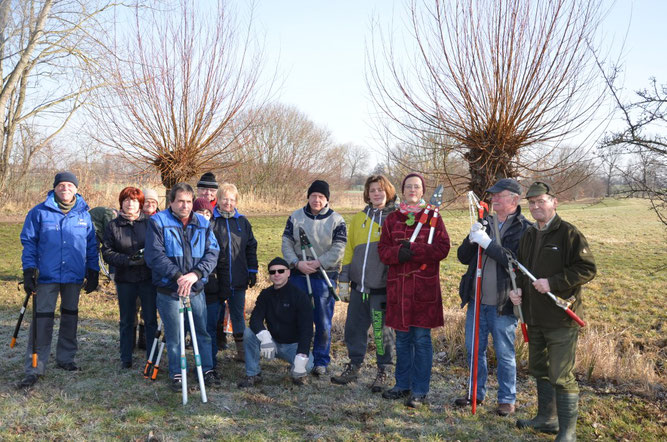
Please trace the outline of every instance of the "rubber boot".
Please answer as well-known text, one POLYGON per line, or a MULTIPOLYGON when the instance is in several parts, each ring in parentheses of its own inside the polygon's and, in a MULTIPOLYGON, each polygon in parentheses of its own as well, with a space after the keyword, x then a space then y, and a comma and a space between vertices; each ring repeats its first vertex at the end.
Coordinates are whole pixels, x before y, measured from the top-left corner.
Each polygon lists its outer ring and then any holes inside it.
POLYGON ((538 379, 537 382, 538 409, 537 414, 533 419, 527 420, 517 420, 516 424, 518 428, 533 428, 538 431, 551 434, 556 434, 559 428, 558 417, 556 413, 556 399, 554 389, 548 380, 538 379))
POLYGON ((241 362, 245 362, 245 352, 243 342, 243 334, 235 334, 233 335, 236 347, 237 353, 235 360, 241 362))
POLYGON ((556 395, 557 410, 559 426, 559 431, 555 440, 557 442, 569 442, 576 441, 576 425, 578 414, 578 407, 579 393, 570 393, 557 390, 556 395))

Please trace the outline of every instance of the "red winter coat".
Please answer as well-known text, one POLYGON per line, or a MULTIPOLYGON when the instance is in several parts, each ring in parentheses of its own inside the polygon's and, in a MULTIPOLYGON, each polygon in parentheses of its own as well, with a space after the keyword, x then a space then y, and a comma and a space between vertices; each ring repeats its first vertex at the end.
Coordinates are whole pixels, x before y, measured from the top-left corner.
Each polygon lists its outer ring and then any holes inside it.
MULTIPOLYGON (((427 244, 430 228, 429 223, 425 224, 410 248, 413 253, 412 260, 399 264, 398 255, 402 240, 409 240, 418 223, 408 227, 405 223, 407 215, 397 211, 390 214, 384 223, 378 249, 381 261, 389 266, 387 281, 386 325, 400 331, 408 331, 409 327, 434 328, 444 325, 443 309, 439 276, 439 263, 447 256, 450 249, 450 241, 442 218, 438 217, 437 224, 432 244, 427 244), (420 266, 425 263, 427 268, 420 270, 420 266)), ((421 212, 414 217, 419 220, 421 212)))

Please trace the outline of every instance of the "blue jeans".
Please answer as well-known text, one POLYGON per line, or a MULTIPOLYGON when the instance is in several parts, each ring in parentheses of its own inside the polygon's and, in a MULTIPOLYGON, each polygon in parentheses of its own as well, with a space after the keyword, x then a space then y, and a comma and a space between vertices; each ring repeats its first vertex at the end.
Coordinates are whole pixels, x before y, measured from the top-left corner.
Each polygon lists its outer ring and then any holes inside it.
MULTIPOLYGON (((245 351, 245 357, 246 375, 251 376, 257 375, 261 372, 260 361, 260 346, 261 342, 248 326, 245 330, 243 343, 245 351)), ((276 345, 276 357, 285 361, 291 365, 290 374, 293 370, 293 364, 297 351, 298 343, 281 344, 274 341, 276 345)), ((307 373, 312 371, 314 364, 314 358, 311 351, 306 368, 307 373)))
MULTIPOLYGON (((312 352, 314 356, 314 365, 327 367, 330 362, 331 330, 335 299, 330 294, 325 280, 321 278, 310 277, 311 288, 312 287, 314 307, 313 318, 315 326, 315 332, 312 352)), ((308 293, 307 281, 305 275, 291 275, 289 281, 294 285, 306 293, 308 293)), ((336 283, 332 280, 331 282, 335 289, 336 283)))
MULTIPOLYGON (((487 355, 488 335, 491 334, 497 361, 498 403, 505 403, 514 404, 516 399, 516 379, 515 334, 518 319, 513 315, 498 315, 496 305, 482 305, 480 310, 477 385, 477 400, 484 400, 486 393, 486 383, 488 376, 487 355)), ((472 346, 474 325, 474 304, 468 304, 465 331, 465 337, 468 365, 472 360, 473 350, 472 346)))
POLYGON ((134 326, 136 314, 136 301, 137 297, 140 299, 142 308, 142 316, 144 320, 147 358, 149 357, 150 349, 153 342, 157 327, 156 302, 156 291, 150 280, 136 283, 116 283, 118 299, 120 319, 119 323, 120 339, 120 357, 122 362, 131 362, 135 336, 134 326))
POLYGON ((396 388, 403 390, 411 390, 414 396, 419 396, 426 395, 429 391, 433 356, 433 352, 430 329, 417 327, 410 327, 408 332, 405 332, 396 330, 396 365, 395 372, 396 388))
MULTIPOLYGON (((232 295, 227 300, 227 305, 230 310, 230 318, 232 325, 233 335, 243 335, 245 328, 245 319, 244 315, 245 299, 245 290, 237 289, 232 289, 232 295)), ((219 308, 219 317, 224 319, 225 309, 225 305, 223 302, 219 308)))
MULTIPOLYGON (((163 322, 169 366, 169 374, 171 378, 180 373, 180 348, 179 325, 179 300, 172 296, 163 294, 158 292, 157 297, 157 307, 163 322)), ((212 362, 210 337, 206 330, 206 319, 207 313, 204 294, 202 292, 190 296, 193 318, 198 346, 201 358, 202 369, 205 372, 213 368, 212 362)), ((187 310, 185 314, 187 318, 187 310)))

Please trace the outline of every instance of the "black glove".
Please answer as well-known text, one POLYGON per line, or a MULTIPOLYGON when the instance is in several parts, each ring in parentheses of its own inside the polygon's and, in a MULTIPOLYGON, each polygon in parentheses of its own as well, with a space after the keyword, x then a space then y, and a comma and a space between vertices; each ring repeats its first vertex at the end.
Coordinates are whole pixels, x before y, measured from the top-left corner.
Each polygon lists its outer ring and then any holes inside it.
POLYGON ((90 293, 96 290, 98 286, 99 276, 99 272, 91 269, 86 269, 86 279, 85 283, 84 288, 85 293, 90 293))
POLYGON ((142 255, 142 257, 138 257, 132 256, 129 260, 128 266, 140 266, 145 264, 145 260, 142 255))
POLYGON ((28 268, 23 271, 23 275, 24 289, 27 295, 35 292, 37 287, 37 269, 33 268, 28 268))
POLYGON ((413 253, 410 248, 410 244, 409 241, 405 240, 403 241, 402 242, 401 247, 399 250, 398 257, 399 263, 404 263, 411 260, 413 253))
POLYGON ((257 274, 253 272, 254 273, 249 273, 248 283, 248 287, 251 288, 255 286, 257 282, 257 274))

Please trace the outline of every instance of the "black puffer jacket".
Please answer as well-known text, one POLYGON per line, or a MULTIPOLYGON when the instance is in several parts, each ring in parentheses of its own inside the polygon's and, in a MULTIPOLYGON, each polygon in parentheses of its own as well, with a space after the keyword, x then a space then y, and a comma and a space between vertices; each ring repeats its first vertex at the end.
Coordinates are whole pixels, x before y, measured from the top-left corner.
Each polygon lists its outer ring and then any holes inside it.
POLYGON ((220 247, 220 252, 216 269, 217 281, 207 285, 205 290, 208 303, 214 302, 218 299, 223 300, 229 298, 234 290, 244 290, 248 287, 249 273, 257 273, 258 266, 257 255, 257 242, 253 234, 252 227, 247 218, 236 211, 233 217, 227 218, 221 216, 216 206, 214 213, 214 217, 211 221, 213 230, 220 247), (217 285, 217 297, 215 293, 215 285, 217 285))
POLYGON ((146 234, 149 223, 149 218, 142 213, 136 221, 130 221, 126 219, 121 215, 109 222, 105 230, 102 246, 102 253, 104 261, 115 268, 115 273, 114 280, 117 282, 128 283, 132 283, 151 280, 151 270, 145 265, 133 266, 129 266, 130 257, 145 247, 146 234))
MULTIPOLYGON (((510 278, 507 270, 508 264, 506 253, 510 252, 516 258, 520 239, 526 229, 532 225, 521 213, 521 207, 517 206, 517 211, 507 229, 502 236, 501 240, 502 248, 493 240, 483 253, 495 261, 496 265, 498 296, 497 308, 499 313, 504 315, 513 314, 513 304, 509 302, 510 278)), ((474 299, 474 295, 478 245, 470 242, 467 235, 457 251, 458 260, 463 264, 468 264, 468 269, 461 279, 459 289, 459 294, 461 298, 461 308, 474 299)), ((491 236, 488 222, 485 227, 486 231, 491 236)))

